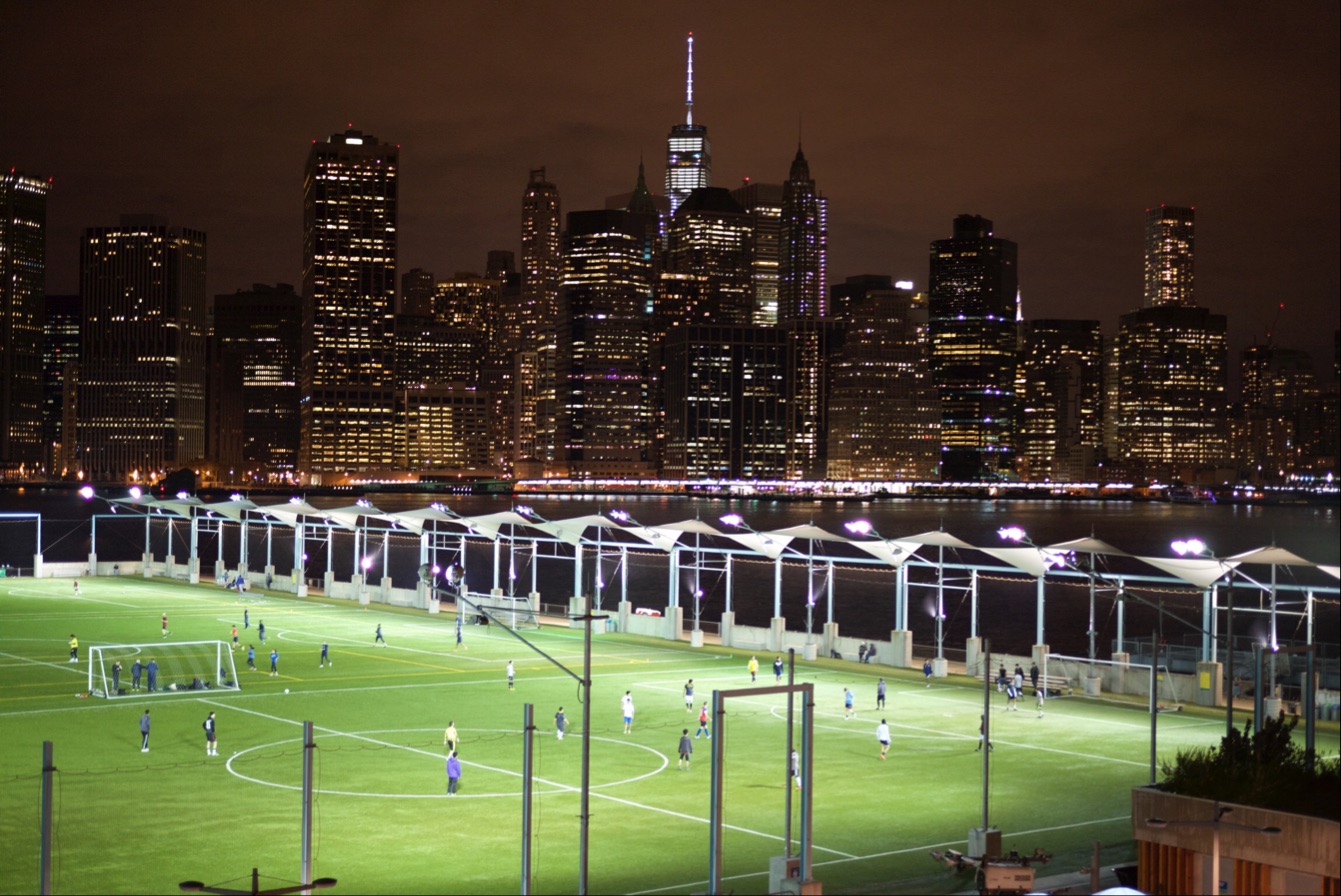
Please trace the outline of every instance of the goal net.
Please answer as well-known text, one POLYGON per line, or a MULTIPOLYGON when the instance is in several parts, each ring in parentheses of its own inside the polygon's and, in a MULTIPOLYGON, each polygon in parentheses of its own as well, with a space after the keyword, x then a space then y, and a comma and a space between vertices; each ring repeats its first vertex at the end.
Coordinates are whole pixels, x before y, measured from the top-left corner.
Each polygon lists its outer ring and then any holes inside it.
MULTIPOLYGON (((1106 679, 1105 687, 1111 688, 1113 679, 1111 670, 1120 669, 1124 671, 1124 694, 1148 694, 1150 690, 1151 665, 1132 662, 1120 663, 1110 660, 1091 659, 1052 653, 1045 657, 1042 669, 1042 676, 1053 681, 1065 679, 1072 693, 1079 695, 1088 693, 1085 686, 1087 678, 1096 677, 1106 679)), ((1172 675, 1166 665, 1160 664, 1156 670, 1156 695, 1159 708, 1167 710, 1180 709, 1184 699, 1191 699, 1190 693, 1184 694, 1193 684, 1189 681, 1180 685, 1179 676, 1172 675)))
POLYGON ((541 628, 538 616, 529 597, 486 594, 470 594, 464 597, 458 602, 464 607, 460 610, 469 619, 473 616, 477 622, 483 615, 493 622, 501 624, 513 629, 537 630, 541 628))
POLYGON ((93 646, 89 647, 88 691, 91 696, 111 698, 133 694, 168 693, 212 689, 239 690, 233 653, 224 641, 197 641, 93 646))

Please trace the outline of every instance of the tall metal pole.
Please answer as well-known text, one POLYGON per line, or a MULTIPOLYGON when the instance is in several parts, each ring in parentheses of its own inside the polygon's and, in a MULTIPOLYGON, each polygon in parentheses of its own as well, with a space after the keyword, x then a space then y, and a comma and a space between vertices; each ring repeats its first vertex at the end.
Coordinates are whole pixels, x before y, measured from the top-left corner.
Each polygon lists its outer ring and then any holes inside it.
MULTIPOLYGON (((786 757, 784 765, 784 791, 786 802, 784 818, 784 838, 786 845, 785 856, 790 857, 792 853, 792 839, 791 835, 792 817, 791 756, 794 746, 794 694, 789 692, 787 696, 786 757)), ((794 686, 794 668, 795 652, 794 648, 788 648, 788 686, 794 686)))
MULTIPOLYGON (((313 738, 313 723, 305 720, 303 727, 302 790, 301 835, 301 881, 305 883, 312 881, 312 809, 313 761, 315 746, 313 738)), ((310 892, 304 888, 303 893, 310 892)))
POLYGON ((1235 700, 1234 687, 1233 622, 1233 569, 1231 568, 1228 577, 1226 591, 1226 630, 1226 729, 1225 734, 1227 738, 1232 736, 1234 725, 1233 713, 1235 700))
POLYGON ((812 826, 814 779, 813 772, 813 732, 814 698, 813 688, 804 692, 802 700, 802 771, 799 875, 802 882, 812 881, 812 826))
MULTIPOLYGON (((721 825, 723 814, 724 768, 724 727, 721 723, 723 713, 724 700, 719 690, 714 690, 712 695, 713 707, 713 731, 717 736, 711 739, 710 754, 710 844, 708 892, 714 896, 721 893, 722 861, 721 825)), ((790 815, 790 791, 788 790, 788 820, 790 815)), ((788 834, 788 854, 790 856, 790 838, 788 834)))
POLYGON ((990 691, 991 666, 990 639, 984 637, 983 646, 984 667, 983 684, 984 709, 982 717, 982 786, 981 809, 981 827, 983 834, 983 842, 985 843, 989 820, 989 757, 991 752, 990 729, 990 708, 991 704, 990 691))
POLYGON ((42 756, 40 849, 40 895, 47 896, 52 893, 52 863, 51 859, 52 841, 52 813, 54 758, 54 745, 52 741, 43 741, 42 756))
POLYGON ((1159 663, 1159 648, 1157 632, 1152 631, 1152 660, 1150 677, 1149 705, 1151 725, 1150 748, 1150 784, 1154 785, 1156 781, 1157 719, 1157 687, 1159 663))
POLYGON ((585 601, 584 624, 583 668, 582 754, 581 765, 580 822, 579 865, 579 880, 578 891, 581 896, 586 896, 588 891, 590 768, 591 694, 592 601, 589 593, 585 601))
POLYGON ((531 891, 532 802, 533 788, 533 736, 535 730, 533 712, 533 704, 524 703, 523 724, 522 795, 522 814, 521 889, 521 896, 529 896, 531 891))

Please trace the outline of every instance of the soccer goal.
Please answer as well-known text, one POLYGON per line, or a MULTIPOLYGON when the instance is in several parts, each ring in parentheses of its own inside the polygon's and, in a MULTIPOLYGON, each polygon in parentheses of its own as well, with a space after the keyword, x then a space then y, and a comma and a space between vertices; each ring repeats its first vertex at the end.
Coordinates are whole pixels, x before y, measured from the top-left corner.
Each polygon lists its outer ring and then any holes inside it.
MULTIPOLYGON (((1092 677, 1102 677, 1101 670, 1122 669, 1126 672, 1125 692, 1133 694, 1149 693, 1151 668, 1149 664, 1120 663, 1110 660, 1091 659, 1052 653, 1045 656, 1042 673, 1051 694, 1055 689, 1055 683, 1064 680, 1073 694, 1087 694, 1086 679, 1092 677)), ((1190 699, 1192 695, 1180 693, 1190 688, 1191 682, 1180 688, 1178 677, 1171 674, 1167 666, 1161 664, 1157 669, 1157 700, 1162 710, 1180 710, 1184 698, 1190 699)))
POLYGON ((536 630, 541 628, 537 613, 529 597, 471 593, 458 601, 466 605, 468 613, 478 616, 483 612, 491 621, 505 625, 515 630, 519 629, 536 630))
POLYGON ((93 646, 89 647, 88 692, 91 696, 111 698, 139 693, 167 693, 211 689, 239 690, 233 653, 223 640, 93 646), (140 668, 137 685, 134 667, 138 661, 140 668), (154 673, 151 687, 150 663, 154 673))

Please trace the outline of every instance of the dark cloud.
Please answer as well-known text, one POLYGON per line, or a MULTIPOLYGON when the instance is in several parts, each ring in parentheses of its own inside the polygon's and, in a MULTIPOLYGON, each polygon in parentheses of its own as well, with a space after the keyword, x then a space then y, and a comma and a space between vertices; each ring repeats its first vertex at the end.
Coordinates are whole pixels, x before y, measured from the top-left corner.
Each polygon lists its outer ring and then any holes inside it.
POLYGON ((50 204, 49 283, 52 292, 75 291, 79 231, 141 209, 208 232, 210 289, 222 293, 258 282, 300 279, 301 171, 310 141, 352 125, 402 146, 402 269, 479 270, 489 248, 519 249, 519 204, 529 168, 545 166, 568 211, 595 206, 632 186, 640 156, 655 189, 663 173, 665 132, 684 116, 684 33, 695 31, 695 120, 710 128, 716 184, 782 180, 800 139, 820 189, 831 199, 831 277, 881 271, 925 283, 928 242, 948 235, 953 215, 971 211, 994 219, 999 234, 1018 241, 1027 316, 1098 316, 1111 331, 1119 314, 1140 304, 1141 212, 1152 203, 1193 204, 1198 208, 1198 297, 1203 304, 1227 314, 1236 346, 1265 335, 1279 301, 1288 303, 1276 339, 1328 357, 1338 315, 1341 138, 1336 3, 939 4, 750 2, 660 6, 580 2, 5 4, 0 45, 0 162, 56 181, 50 204))

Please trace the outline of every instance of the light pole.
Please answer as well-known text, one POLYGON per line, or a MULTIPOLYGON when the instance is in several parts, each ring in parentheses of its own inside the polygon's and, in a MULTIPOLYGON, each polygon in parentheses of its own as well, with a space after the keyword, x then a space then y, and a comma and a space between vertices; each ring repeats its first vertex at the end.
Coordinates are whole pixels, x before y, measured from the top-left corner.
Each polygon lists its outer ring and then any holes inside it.
POLYGON ((1171 548, 1181 556, 1200 556, 1214 560, 1226 568, 1226 660, 1225 673, 1226 737, 1232 736, 1233 730, 1233 716, 1235 697, 1234 689, 1233 652, 1233 578, 1234 568, 1215 556, 1199 538, 1172 541, 1171 548))

